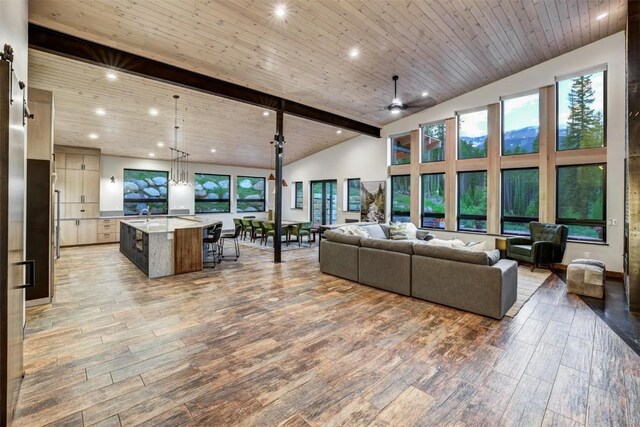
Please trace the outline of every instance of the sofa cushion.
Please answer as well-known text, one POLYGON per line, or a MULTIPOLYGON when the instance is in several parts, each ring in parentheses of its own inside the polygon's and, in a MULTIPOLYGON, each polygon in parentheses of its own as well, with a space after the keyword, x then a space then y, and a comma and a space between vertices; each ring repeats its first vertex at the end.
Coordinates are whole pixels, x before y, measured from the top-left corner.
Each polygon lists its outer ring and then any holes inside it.
POLYGON ((385 233, 382 228, 379 224, 375 224, 371 225, 365 225, 360 227, 365 230, 368 233, 369 237, 379 239, 388 239, 387 235, 385 233))
POLYGON ((510 245, 509 250, 511 254, 514 254, 526 257, 530 257, 531 255, 531 245, 510 245))
POLYGON ((361 238, 361 246, 364 247, 395 252, 411 255, 413 254, 413 246, 412 242, 408 241, 401 241, 387 240, 368 238, 361 238))
POLYGON ((357 246, 361 246, 361 236, 352 235, 348 234, 343 231, 333 230, 329 230, 324 232, 323 236, 328 240, 333 242, 340 243, 357 246))
POLYGON ((434 246, 427 244, 414 245, 413 251, 415 255, 461 262, 472 264, 485 265, 490 265, 487 253, 485 252, 474 252, 462 249, 456 249, 434 246))
POLYGON ((404 240, 408 239, 407 227, 407 223, 390 223, 389 227, 390 229, 390 239, 395 240, 404 240))

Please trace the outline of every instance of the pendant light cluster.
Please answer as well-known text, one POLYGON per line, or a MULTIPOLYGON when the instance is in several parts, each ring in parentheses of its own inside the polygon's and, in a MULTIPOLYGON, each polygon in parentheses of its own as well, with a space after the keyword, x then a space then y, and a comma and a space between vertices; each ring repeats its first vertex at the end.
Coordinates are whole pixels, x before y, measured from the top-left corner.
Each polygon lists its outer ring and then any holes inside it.
MULTIPOLYGON (((184 186, 193 185, 190 180, 189 169, 189 158, 190 154, 182 150, 178 149, 178 133, 179 129, 178 122, 178 102, 179 96, 174 94, 175 106, 174 137, 174 146, 170 147, 171 153, 171 166, 169 184, 173 186, 184 186)), ((183 137, 184 135, 184 129, 183 131, 183 137)))

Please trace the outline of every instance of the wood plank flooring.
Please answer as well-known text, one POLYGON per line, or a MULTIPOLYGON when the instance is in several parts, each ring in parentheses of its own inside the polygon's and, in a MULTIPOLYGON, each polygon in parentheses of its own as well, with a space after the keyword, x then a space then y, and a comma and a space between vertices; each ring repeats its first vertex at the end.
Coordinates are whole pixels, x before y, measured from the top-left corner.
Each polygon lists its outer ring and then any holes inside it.
POLYGON ((244 247, 239 262, 228 261, 212 270, 150 281, 119 252, 116 244, 64 249, 57 266, 54 304, 28 309, 25 348, 26 373, 17 410, 16 426, 67 425, 132 426, 136 425, 349 426, 471 425, 640 425, 640 358, 577 297, 565 293, 565 285, 553 275, 513 319, 498 321, 414 299, 403 297, 319 273, 316 249, 283 252, 284 264, 272 265, 270 252, 244 247))

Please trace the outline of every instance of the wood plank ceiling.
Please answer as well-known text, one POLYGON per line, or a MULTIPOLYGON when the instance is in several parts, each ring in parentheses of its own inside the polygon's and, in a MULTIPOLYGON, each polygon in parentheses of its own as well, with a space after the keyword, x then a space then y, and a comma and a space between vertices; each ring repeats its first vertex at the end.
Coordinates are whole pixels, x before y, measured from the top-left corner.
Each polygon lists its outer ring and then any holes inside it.
MULTIPOLYGON (((155 158, 170 159, 169 147, 174 142, 174 94, 179 95, 179 147, 192 154, 192 161, 229 165, 271 168, 273 163, 270 144, 275 132, 275 112, 271 111, 266 118, 261 108, 123 73, 115 73, 118 80, 110 80, 105 76, 110 70, 30 49, 29 60, 29 86, 53 91, 55 95, 55 143, 64 145, 101 148, 104 154, 145 158, 152 152, 155 158), (150 109, 157 109, 158 113, 155 117, 149 114, 150 109), (98 109, 104 109, 103 117, 96 114, 98 109), (90 134, 96 134, 98 139, 91 139, 90 134), (165 147, 158 147, 158 142, 162 142, 165 147)), ((285 116, 285 163, 289 163, 353 137, 355 133, 339 129, 291 116, 285 116)))
MULTIPOLYGON (((399 93, 403 102, 415 102, 419 107, 403 111, 403 116, 457 96, 617 32, 625 29, 626 7, 625 0, 345 0, 236 0, 232 1, 176 0, 30 0, 30 21, 66 33, 276 95, 381 127, 397 118, 384 109, 392 99, 392 75, 399 74, 399 93), (284 3, 287 12, 285 18, 277 18, 274 8, 284 3), (354 47, 361 52, 354 59, 349 54, 354 47)), ((306 122, 298 132, 315 137, 326 135, 330 138, 299 141, 314 147, 304 151, 310 154, 346 139, 346 132, 337 139, 334 128, 324 132, 315 124, 306 122)), ((238 145, 257 138, 263 131, 268 141, 273 135, 273 126, 248 132, 217 136, 212 128, 203 129, 202 135, 234 142, 227 145, 238 145)), ((77 133, 62 137, 68 141, 86 134, 58 121, 61 128, 77 133)), ((230 129, 239 124, 235 115, 227 115, 230 129)), ((135 118, 127 131, 135 133, 139 122, 135 118)), ((160 102, 161 95, 147 91, 147 96, 160 102)), ((59 97, 59 108, 64 107, 64 97, 59 97)), ((209 108, 217 102, 206 98, 209 108)))

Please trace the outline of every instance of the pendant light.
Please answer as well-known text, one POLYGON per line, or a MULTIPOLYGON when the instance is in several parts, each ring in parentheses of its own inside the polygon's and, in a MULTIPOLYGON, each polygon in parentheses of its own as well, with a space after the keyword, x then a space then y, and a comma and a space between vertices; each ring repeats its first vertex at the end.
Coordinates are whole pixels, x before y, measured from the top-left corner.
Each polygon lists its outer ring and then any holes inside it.
MULTIPOLYGON (((189 158, 190 154, 182 150, 178 149, 178 132, 180 127, 178 125, 178 102, 179 96, 174 94, 175 105, 174 132, 174 143, 173 147, 170 147, 171 153, 171 167, 169 184, 173 186, 180 185, 186 186, 191 184, 189 174, 189 158)), ((183 141, 184 139, 184 128, 183 130, 183 141)), ((184 127, 184 117, 183 119, 183 129, 184 127)), ((186 141, 183 145, 186 145, 186 141)))

